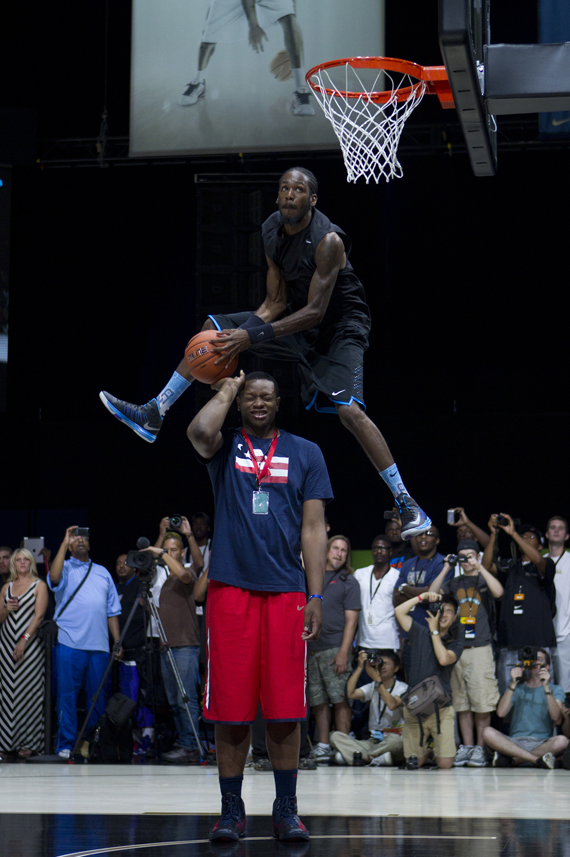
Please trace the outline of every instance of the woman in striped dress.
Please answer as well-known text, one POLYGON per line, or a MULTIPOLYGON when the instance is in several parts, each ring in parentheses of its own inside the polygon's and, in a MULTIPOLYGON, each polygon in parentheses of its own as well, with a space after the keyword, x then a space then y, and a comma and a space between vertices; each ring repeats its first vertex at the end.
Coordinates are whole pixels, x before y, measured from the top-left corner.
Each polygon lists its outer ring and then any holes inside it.
POLYGON ((45 673, 44 645, 35 633, 45 614, 48 604, 48 593, 46 584, 39 579, 34 557, 28 550, 18 549, 12 555, 10 562, 10 576, 0 593, 0 751, 17 753, 24 758, 42 750, 44 742, 44 716, 43 712, 45 673))

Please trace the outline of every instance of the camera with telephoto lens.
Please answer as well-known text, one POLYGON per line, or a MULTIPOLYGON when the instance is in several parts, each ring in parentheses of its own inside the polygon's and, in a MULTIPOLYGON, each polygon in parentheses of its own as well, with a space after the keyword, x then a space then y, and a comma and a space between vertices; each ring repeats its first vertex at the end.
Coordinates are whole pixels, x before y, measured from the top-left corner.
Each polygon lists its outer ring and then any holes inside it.
POLYGON ((367 662, 372 666, 379 670, 383 664, 383 659, 380 655, 380 652, 377 650, 369 650, 367 653, 367 662))
POLYGON ((169 529, 176 530, 180 528, 182 524, 183 517, 180 515, 170 515, 168 521, 169 519, 169 529))

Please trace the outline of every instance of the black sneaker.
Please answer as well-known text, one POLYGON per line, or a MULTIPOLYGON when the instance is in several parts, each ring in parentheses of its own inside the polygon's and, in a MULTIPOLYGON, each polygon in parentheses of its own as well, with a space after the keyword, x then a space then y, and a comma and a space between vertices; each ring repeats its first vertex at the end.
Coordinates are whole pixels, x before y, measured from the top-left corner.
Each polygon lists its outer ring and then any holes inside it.
POLYGON ((245 835, 246 829, 246 817, 244 804, 242 798, 232 793, 222 796, 222 808, 220 817, 209 833, 209 837, 210 841, 236 841, 241 837, 245 835))
POLYGON ((402 539, 409 540, 414 537, 427 530, 432 526, 432 521, 426 514, 410 496, 402 493, 397 496, 394 501, 397 507, 402 524, 401 535, 402 539))
POLYGON ((162 425, 163 419, 159 413, 158 406, 155 399, 142 406, 135 405, 116 398, 104 390, 99 393, 100 399, 110 413, 127 425, 141 437, 149 443, 153 443, 156 439, 162 425))
POLYGON ((499 768, 512 767, 512 758, 497 751, 495 751, 493 756, 492 763, 492 767, 499 768))
POLYGON ((366 764, 363 759, 362 754, 362 753, 358 751, 353 753, 353 760, 352 765, 355 767, 362 767, 366 764))
POLYGON ((418 759, 415 755, 411 755, 406 761, 404 766, 406 770, 418 770, 418 759))
POLYGON ((309 833, 307 829, 300 819, 297 814, 297 800, 295 795, 278 798, 274 801, 273 808, 273 824, 274 836, 281 841, 309 841, 309 833))

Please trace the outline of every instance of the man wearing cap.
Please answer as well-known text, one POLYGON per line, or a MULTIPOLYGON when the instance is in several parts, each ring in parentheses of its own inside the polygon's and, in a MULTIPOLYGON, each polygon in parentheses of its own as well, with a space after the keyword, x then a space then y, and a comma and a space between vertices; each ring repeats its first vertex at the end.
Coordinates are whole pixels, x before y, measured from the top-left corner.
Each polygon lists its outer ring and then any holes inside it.
POLYGON ((452 705, 457 714, 459 729, 462 742, 455 756, 454 766, 486 767, 487 761, 484 747, 483 730, 490 725, 491 713, 496 709, 499 698, 492 644, 495 627, 494 600, 503 596, 503 588, 499 581, 478 561, 479 543, 472 539, 464 539, 458 543, 457 559, 452 555, 446 556, 442 570, 430 586, 430 591, 452 594, 459 603, 458 638, 463 644, 462 655, 451 675, 452 705), (457 562, 458 575, 444 583, 446 576, 457 562))

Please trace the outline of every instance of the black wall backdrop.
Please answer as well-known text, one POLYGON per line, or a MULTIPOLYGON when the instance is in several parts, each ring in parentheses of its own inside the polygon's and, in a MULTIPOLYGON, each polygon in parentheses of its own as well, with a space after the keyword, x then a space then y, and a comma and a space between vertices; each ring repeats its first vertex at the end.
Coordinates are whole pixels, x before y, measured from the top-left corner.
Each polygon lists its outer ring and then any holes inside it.
MULTIPOLYGON (((312 168, 320 180, 319 207, 353 237, 352 263, 365 285, 374 318, 371 345, 365 360, 365 391, 369 414, 385 433, 408 487, 442 529, 442 548, 452 547, 454 534, 445 525, 445 509, 459 503, 482 525, 492 511, 505 511, 543 527, 549 514, 570 514, 566 491, 567 425, 567 226, 565 210, 570 184, 567 152, 537 149, 501 154, 496 178, 474 179, 465 154, 408 156, 403 160, 404 178, 385 186, 347 185, 340 156, 293 156, 189 163, 77 168, 14 167, 12 195, 11 312, 8 414, 0 415, 3 485, 0 542, 15 545, 23 535, 44 535, 54 551, 69 523, 90 525, 93 557, 110 565, 143 534, 154 540, 162 515, 214 509, 207 474, 195 459, 184 432, 195 410, 195 392, 190 392, 171 410, 156 444, 146 444, 108 415, 96 395, 102 387, 129 401, 146 401, 166 383, 195 327, 197 172, 281 171, 295 161, 312 168)), ((23 20, 15 21, 8 63, 10 85, 1 96, 5 105, 37 108, 40 143, 53 136, 96 136, 103 102, 105 4, 92 4, 86 9, 63 3, 57 16, 44 10, 28 32, 23 20)), ((382 511, 390 506, 390 495, 356 443, 334 417, 296 411, 282 417, 282 425, 322 445, 337 499, 327 509, 333 530, 349 534, 355 547, 366 547, 383 526, 382 511)), ((108 104, 111 134, 128 133, 129 3, 112 4, 109 21, 108 104)), ((435 2, 421 9, 411 30, 403 13, 388 3, 388 53, 427 63, 438 62, 435 2)), ((494 29, 494 41, 535 41, 535 18, 510 15, 511 4, 502 4, 494 29)))

